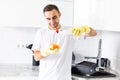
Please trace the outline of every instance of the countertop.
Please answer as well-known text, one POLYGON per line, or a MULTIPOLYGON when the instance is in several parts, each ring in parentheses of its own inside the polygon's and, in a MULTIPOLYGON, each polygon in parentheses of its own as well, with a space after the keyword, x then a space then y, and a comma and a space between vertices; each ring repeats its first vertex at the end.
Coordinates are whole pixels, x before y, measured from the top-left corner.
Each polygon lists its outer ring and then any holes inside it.
POLYGON ((40 68, 38 66, 34 66, 27 64, 0 64, 0 77, 10 77, 14 76, 12 77, 16 76, 14 77, 21 76, 19 77, 24 76, 36 76, 37 77, 39 72, 38 68, 40 68))
MULTIPOLYGON (((0 80, 22 80, 20 79, 25 80, 27 79, 32 80, 36 80, 38 76, 39 72, 39 67, 37 66, 33 66, 29 64, 0 64, 0 80), (18 78, 19 77, 21 78, 18 78)), ((111 78, 85 78, 74 76, 72 76, 72 80, 109 80, 107 79, 112 80, 120 80, 120 76, 115 77, 111 78)))
POLYGON ((120 80, 120 74, 116 73, 116 72, 111 70, 110 73, 112 73, 116 75, 116 77, 83 77, 72 75, 72 80, 120 80))

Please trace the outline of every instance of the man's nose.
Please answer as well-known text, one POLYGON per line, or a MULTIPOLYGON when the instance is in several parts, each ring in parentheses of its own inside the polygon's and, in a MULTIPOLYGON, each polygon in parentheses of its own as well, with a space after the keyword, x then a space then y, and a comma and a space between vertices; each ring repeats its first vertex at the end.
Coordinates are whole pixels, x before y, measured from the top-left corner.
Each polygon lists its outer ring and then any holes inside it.
POLYGON ((55 23, 55 20, 53 19, 52 18, 50 22, 52 23, 55 23))

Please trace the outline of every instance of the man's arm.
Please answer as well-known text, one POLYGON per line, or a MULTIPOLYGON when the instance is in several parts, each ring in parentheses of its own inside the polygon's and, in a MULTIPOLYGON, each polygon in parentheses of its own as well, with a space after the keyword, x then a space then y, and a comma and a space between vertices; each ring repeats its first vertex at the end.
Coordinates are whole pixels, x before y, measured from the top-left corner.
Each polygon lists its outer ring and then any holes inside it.
POLYGON ((43 58, 45 57, 43 56, 42 56, 39 50, 34 50, 34 58, 37 62, 38 61, 43 58))
POLYGON ((34 50, 34 56, 36 61, 40 61, 39 60, 52 54, 57 54, 60 49, 60 46, 57 44, 52 44, 47 48, 39 50, 34 50))
POLYGON ((90 32, 89 33, 85 33, 85 37, 90 37, 98 35, 97 34, 96 30, 94 30, 94 29, 90 27, 90 32))

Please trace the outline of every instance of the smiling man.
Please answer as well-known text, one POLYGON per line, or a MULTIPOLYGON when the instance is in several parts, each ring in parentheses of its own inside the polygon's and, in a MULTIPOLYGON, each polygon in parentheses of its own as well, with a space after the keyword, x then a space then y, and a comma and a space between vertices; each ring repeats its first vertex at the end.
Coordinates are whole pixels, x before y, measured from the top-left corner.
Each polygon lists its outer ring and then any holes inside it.
MULTIPOLYGON (((75 27, 71 29, 71 34, 61 34, 64 30, 68 30, 70 29, 65 26, 60 25, 60 20, 61 14, 57 6, 52 4, 49 4, 44 7, 43 12, 45 18, 48 24, 47 29, 42 29, 38 30, 38 31, 35 38, 32 49, 34 52, 34 56, 36 61, 40 60, 40 64, 39 69, 40 69, 39 78, 38 80, 71 80, 71 68, 72 56, 72 52, 74 48, 74 44, 77 39, 74 37, 80 37, 82 33, 86 33, 85 34, 84 36, 88 37, 95 36, 97 34, 95 30, 90 27, 85 26, 79 27, 75 27)), ((45 27, 44 25, 43 27, 45 27)))

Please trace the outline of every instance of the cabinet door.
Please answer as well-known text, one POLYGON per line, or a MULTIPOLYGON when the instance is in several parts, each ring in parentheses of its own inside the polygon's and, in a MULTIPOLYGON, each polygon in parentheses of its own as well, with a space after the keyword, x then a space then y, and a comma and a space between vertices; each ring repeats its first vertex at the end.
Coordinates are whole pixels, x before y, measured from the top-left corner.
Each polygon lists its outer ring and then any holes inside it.
POLYGON ((89 24, 89 7, 90 3, 89 0, 75 0, 74 3, 74 25, 77 26, 84 25, 85 24, 89 24))
POLYGON ((120 31, 120 8, 119 10, 120 6, 120 0, 105 0, 103 1, 104 3, 103 7, 104 5, 103 13, 104 11, 104 15, 103 18, 104 16, 103 21, 103 25, 102 23, 103 29, 107 30, 116 31, 120 31))
POLYGON ((53 3, 57 4, 60 8, 62 13, 61 23, 65 25, 72 25, 73 21, 72 22, 73 14, 73 2, 68 0, 64 1, 65 0, 60 1, 54 0, 0 0, 0 27, 44 27, 46 22, 45 22, 44 18, 43 11, 42 11, 44 6, 49 3, 53 3))
POLYGON ((5 26, 9 27, 7 26, 11 27, 9 26, 13 27, 16 26, 14 27, 29 26, 38 26, 39 18, 39 10, 38 12, 39 8, 39 4, 40 5, 38 0, 0 0, 0 26, 5 27, 3 26, 7 27, 5 26))
POLYGON ((116 29, 120 27, 117 26, 120 24, 119 21, 120 18, 119 13, 120 15, 119 5, 120 1, 118 0, 75 0, 74 5, 75 6, 74 9, 74 25, 77 26, 84 25, 88 25, 98 30, 111 29, 114 27, 114 30, 116 26, 116 29))
POLYGON ((99 8, 101 3, 98 3, 101 1, 97 0, 99 1, 95 0, 75 0, 74 3, 74 26, 88 25, 93 27, 96 28, 100 27, 99 25, 98 27, 99 13, 99 8))

